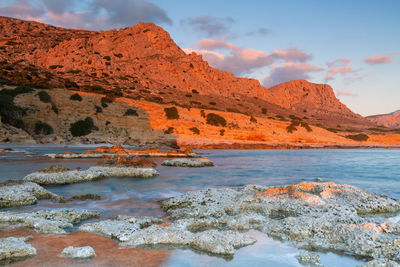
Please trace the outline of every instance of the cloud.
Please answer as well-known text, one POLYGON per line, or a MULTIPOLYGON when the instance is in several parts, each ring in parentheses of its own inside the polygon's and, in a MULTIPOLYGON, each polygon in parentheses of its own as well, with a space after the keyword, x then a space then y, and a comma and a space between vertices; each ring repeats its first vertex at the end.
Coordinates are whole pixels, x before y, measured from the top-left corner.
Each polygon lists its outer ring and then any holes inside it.
POLYGON ((351 63, 351 59, 347 58, 338 58, 340 59, 336 59, 330 62, 326 62, 326 65, 329 67, 344 65, 347 65, 351 63))
POLYGON ((308 62, 285 62, 284 64, 277 66, 271 66, 272 70, 270 74, 264 78, 262 80, 263 85, 268 87, 287 81, 291 80, 304 79, 310 79, 310 73, 314 72, 318 72, 324 70, 321 67, 313 65, 308 62))
POLYGON ((304 62, 304 61, 312 58, 312 56, 295 47, 279 50, 278 49, 269 54, 261 50, 243 48, 231 43, 213 39, 205 39, 198 41, 195 45, 196 49, 186 49, 185 52, 195 52, 202 55, 205 60, 212 66, 216 68, 234 73, 236 75, 245 75, 251 73, 253 70, 268 66, 277 61, 283 60, 284 61, 299 61, 304 62))
POLYGON ((44 15, 46 11, 45 10, 42 6, 38 5, 33 5, 31 1, 21 0, 17 0, 6 6, 0 6, 0 15, 7 16, 15 17, 19 18, 35 20, 40 20, 42 15, 44 15))
POLYGON ((348 96, 355 97, 360 95, 351 92, 340 90, 338 90, 336 95, 339 96, 348 96))
POLYGON ((389 55, 385 55, 383 56, 372 56, 364 59, 364 62, 371 65, 382 64, 388 64, 392 63, 392 60, 390 56, 389 55))
POLYGON ((85 0, 81 1, 75 0, 38 0, 34 1, 20 0, 15 0, 8 5, 0 8, 0 14, 24 19, 33 18, 36 20, 65 27, 76 27, 95 30, 125 27, 134 25, 141 21, 147 22, 173 24, 173 23, 164 10, 158 6, 146 0, 85 0), (78 6, 84 6, 84 9, 78 9, 78 6))
POLYGON ((193 27, 196 31, 205 33, 207 37, 211 37, 227 35, 230 31, 230 25, 236 21, 232 17, 220 18, 206 15, 202 15, 196 17, 190 18, 181 22, 181 24, 185 25, 189 25, 193 27))
POLYGON ((253 36, 257 35, 264 36, 270 34, 270 30, 266 28, 262 27, 256 30, 257 31, 252 31, 245 34, 247 36, 253 36))
POLYGON ((342 75, 352 72, 355 72, 354 67, 348 65, 351 61, 351 59, 345 58, 338 58, 340 59, 336 59, 330 62, 326 62, 326 64, 329 68, 325 77, 325 81, 328 81, 334 79, 337 74, 341 74, 342 75))
POLYGON ((272 55, 278 59, 283 59, 287 61, 298 61, 303 62, 311 59, 313 55, 309 54, 308 54, 296 47, 292 47, 285 50, 274 50, 272 55))

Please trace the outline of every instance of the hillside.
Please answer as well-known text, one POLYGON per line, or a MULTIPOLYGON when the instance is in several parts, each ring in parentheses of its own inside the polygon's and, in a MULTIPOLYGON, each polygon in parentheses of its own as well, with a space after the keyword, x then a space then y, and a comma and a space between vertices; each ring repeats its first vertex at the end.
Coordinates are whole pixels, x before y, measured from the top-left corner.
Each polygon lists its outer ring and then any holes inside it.
POLYGON ((257 80, 235 77, 230 73, 213 68, 196 53, 187 54, 177 46, 166 31, 151 23, 142 23, 123 29, 97 32, 91 31, 65 29, 35 22, 24 21, 0 16, 0 82, 2 86, 0 107, 3 124, 15 128, 2 131, 3 140, 10 140, 10 133, 21 129, 38 142, 62 142, 66 141, 136 143, 156 144, 160 143, 179 144, 180 140, 209 140, 202 143, 227 140, 255 142, 301 142, 334 143, 336 139, 343 143, 343 137, 354 133, 383 134, 374 130, 375 124, 354 113, 340 102, 329 85, 314 84, 303 80, 286 82, 270 88, 263 87, 257 80), (78 137, 70 133, 71 124, 90 118, 93 126, 90 132, 78 137), (175 108, 182 114, 188 114, 186 118, 165 119, 165 109, 175 108), (225 122, 217 125, 209 124, 207 115, 211 114, 223 114, 225 122), (159 118, 150 116, 153 111, 145 108, 140 112, 142 106, 160 110, 159 118), (70 97, 75 92, 82 96, 84 100, 74 100, 70 97), (132 106, 136 115, 122 116, 132 106), (53 131, 44 131, 40 123, 49 125, 53 131), (50 101, 42 101, 43 94, 49 95, 50 101), (300 129, 306 129, 304 135, 297 135, 300 129), (327 132, 332 133, 332 139, 326 139, 327 132), (207 130, 218 125, 216 132, 207 130), (323 132, 315 131, 319 128, 325 128, 323 132), (181 125, 186 125, 185 129, 181 129, 181 125))
POLYGON ((382 114, 378 115, 368 116, 367 119, 374 123, 378 125, 384 126, 390 128, 400 128, 400 110, 397 110, 397 111, 387 114, 382 114))

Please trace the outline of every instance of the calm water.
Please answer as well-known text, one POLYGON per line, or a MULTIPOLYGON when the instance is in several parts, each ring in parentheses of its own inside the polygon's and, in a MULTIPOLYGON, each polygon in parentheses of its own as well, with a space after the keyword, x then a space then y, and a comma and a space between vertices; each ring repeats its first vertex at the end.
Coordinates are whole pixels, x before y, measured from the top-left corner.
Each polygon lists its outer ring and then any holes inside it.
MULTIPOLYGON (((94 193, 102 196, 100 201, 80 201, 61 204, 43 201, 36 205, 17 209, 29 211, 51 207, 55 208, 74 207, 100 211, 102 218, 109 218, 119 214, 158 216, 164 216, 155 201, 163 198, 176 196, 184 192, 212 187, 240 186, 250 184, 269 185, 277 185, 297 183, 304 181, 314 181, 318 176, 326 181, 352 184, 373 192, 400 198, 400 150, 376 149, 361 149, 357 150, 198 150, 215 163, 215 168, 174 168, 161 166, 161 159, 156 159, 160 176, 150 179, 108 178, 93 182, 68 185, 47 187, 48 190, 65 197, 80 194, 94 193)), ((300 251, 290 246, 271 239, 260 233, 254 231, 250 233, 259 240, 255 245, 239 249, 233 259, 229 260, 196 253, 189 250, 173 250, 167 266, 202 266, 206 265, 221 266, 241 266, 249 263, 255 266, 299 266, 295 257, 300 251)), ((15 154, 0 155, 0 181, 12 179, 22 179, 26 174, 54 164, 60 164, 70 168, 80 167, 84 169, 97 163, 97 160, 54 160, 41 157, 44 153, 67 151, 81 152, 89 147, 33 146, 17 147, 13 145, 13 149, 23 149, 37 154, 33 155, 15 154)), ((363 263, 351 257, 340 256, 330 253, 320 254, 323 262, 330 266, 355 266, 363 263)))

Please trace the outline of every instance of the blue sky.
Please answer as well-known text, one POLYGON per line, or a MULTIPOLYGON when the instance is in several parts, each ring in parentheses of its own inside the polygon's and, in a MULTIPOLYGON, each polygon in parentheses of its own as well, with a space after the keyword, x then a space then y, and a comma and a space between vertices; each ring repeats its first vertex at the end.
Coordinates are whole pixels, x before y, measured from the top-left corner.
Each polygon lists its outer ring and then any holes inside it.
POLYGON ((177 44, 189 52, 193 50, 201 54, 211 65, 234 73, 239 76, 256 78, 267 87, 286 80, 304 78, 312 82, 330 84, 334 89, 338 98, 354 111, 363 115, 368 115, 391 112, 400 108, 400 9, 400 1, 394 0, 345 0, 326 1, 322 0, 238 1, 229 1, 134 0, 0 0, 0 15, 37 20, 61 26, 94 29, 107 29, 123 27, 135 24, 139 21, 148 21, 156 23, 169 32, 177 44))

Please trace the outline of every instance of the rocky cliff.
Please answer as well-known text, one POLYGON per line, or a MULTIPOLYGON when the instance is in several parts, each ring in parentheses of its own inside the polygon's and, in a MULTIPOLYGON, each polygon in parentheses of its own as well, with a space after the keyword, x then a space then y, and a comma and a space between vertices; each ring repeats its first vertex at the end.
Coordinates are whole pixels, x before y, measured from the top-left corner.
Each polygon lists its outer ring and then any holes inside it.
POLYGON ((400 110, 398 110, 396 111, 388 114, 384 114, 378 115, 368 116, 367 119, 376 124, 379 125, 391 128, 400 128, 400 110))
MULTIPOLYGON (((342 132, 342 137, 347 132, 367 132, 375 124, 352 112, 336 98, 330 86, 310 83, 303 80, 287 82, 270 88, 262 87, 257 80, 235 77, 230 73, 213 68, 199 55, 192 53, 188 55, 176 45, 167 32, 152 23, 142 23, 125 29, 95 32, 91 31, 65 29, 35 22, 24 21, 0 16, 0 82, 3 86, 2 99, 0 109, 3 123, 22 129, 44 142, 50 137, 39 138, 45 131, 41 128, 34 130, 38 121, 49 124, 56 138, 68 141, 78 136, 71 136, 70 125, 89 116, 93 122, 92 141, 124 142, 138 140, 153 143, 161 142, 173 143, 183 136, 197 138, 205 133, 211 133, 206 138, 267 141, 278 141, 292 140, 293 135, 276 137, 274 127, 286 129, 289 133, 294 132, 285 124, 290 124, 294 127, 313 125, 327 129, 334 133, 342 132), (171 140, 168 128, 181 128, 178 124, 172 125, 169 120, 148 119, 145 114, 152 111, 140 111, 139 106, 153 106, 164 115, 164 108, 176 108, 188 111, 189 118, 185 119, 185 129, 171 140), (207 114, 223 112, 225 119, 238 118, 221 126, 235 130, 232 137, 226 129, 220 129, 215 133, 207 129, 207 114), (269 120, 267 133, 271 131, 271 138, 251 131, 245 138, 242 133, 262 126, 256 124, 262 120, 269 120), (81 101, 70 99, 71 91, 89 95, 81 101), (133 103, 138 116, 123 116, 133 103), (200 111, 201 119, 190 119, 192 109, 200 111), (128 131, 122 139, 121 133, 108 131, 115 128, 119 131, 128 131), (42 102, 44 94, 48 94, 52 100, 42 102), (51 89, 42 93, 37 89, 51 89), (120 103, 115 106, 106 103, 120 103), (124 101, 113 101, 118 98, 124 101)), ((312 140, 324 140, 313 135, 312 140)), ((293 140, 301 141, 300 137, 293 140)))

